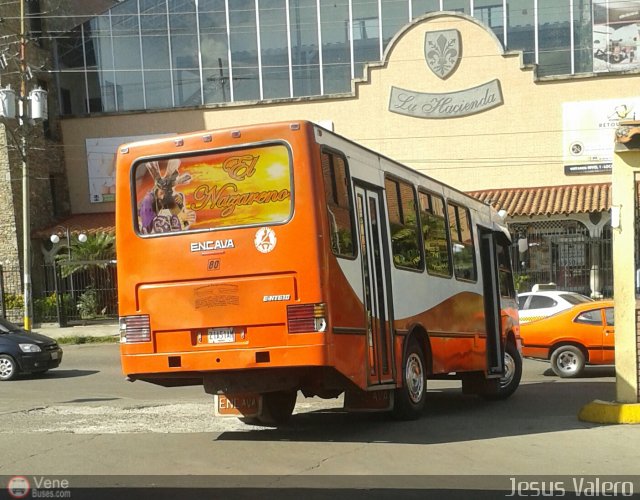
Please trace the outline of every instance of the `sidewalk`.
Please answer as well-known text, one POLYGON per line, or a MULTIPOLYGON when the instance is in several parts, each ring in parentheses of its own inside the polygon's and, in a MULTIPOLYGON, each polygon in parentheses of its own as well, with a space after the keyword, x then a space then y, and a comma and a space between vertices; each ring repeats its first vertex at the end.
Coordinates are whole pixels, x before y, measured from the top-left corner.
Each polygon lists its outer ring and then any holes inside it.
POLYGON ((111 322, 72 326, 60 328, 56 323, 47 323, 35 326, 32 329, 33 332, 45 335, 55 339, 63 337, 102 337, 113 336, 117 337, 119 334, 118 321, 111 322))

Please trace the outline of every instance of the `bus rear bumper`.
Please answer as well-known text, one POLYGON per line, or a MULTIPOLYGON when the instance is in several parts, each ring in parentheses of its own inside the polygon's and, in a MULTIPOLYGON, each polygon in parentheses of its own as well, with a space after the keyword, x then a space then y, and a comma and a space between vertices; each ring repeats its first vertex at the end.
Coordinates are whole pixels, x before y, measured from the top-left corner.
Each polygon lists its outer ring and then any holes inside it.
POLYGON ((183 379, 185 375, 197 373, 200 377, 208 373, 213 373, 225 371, 238 371, 309 366, 324 366, 328 364, 326 345, 317 345, 274 347, 268 347, 253 349, 237 349, 211 350, 196 352, 185 352, 142 354, 126 354, 127 345, 122 345, 121 361, 123 373, 132 380, 152 378, 183 379))

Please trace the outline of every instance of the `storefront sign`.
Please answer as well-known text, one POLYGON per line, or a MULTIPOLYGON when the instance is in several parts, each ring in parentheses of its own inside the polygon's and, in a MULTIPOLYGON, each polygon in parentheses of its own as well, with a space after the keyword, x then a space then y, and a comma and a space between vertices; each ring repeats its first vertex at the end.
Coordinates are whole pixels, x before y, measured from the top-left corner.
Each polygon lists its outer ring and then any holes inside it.
POLYGON ((598 163, 600 164, 595 164, 565 165, 564 168, 565 175, 574 175, 597 174, 611 174, 612 170, 612 163, 598 163))
POLYGON ((640 111, 640 98, 634 97, 621 97, 617 99, 571 102, 562 103, 563 113, 563 159, 565 175, 602 174, 611 174, 612 168, 615 131, 622 121, 635 119, 640 111))
POLYGON ((422 118, 434 119, 460 117, 482 112, 503 104, 503 98, 499 80, 496 79, 476 87, 455 92, 445 93, 424 93, 407 90, 396 87, 391 88, 389 107, 389 111, 400 114, 422 118))

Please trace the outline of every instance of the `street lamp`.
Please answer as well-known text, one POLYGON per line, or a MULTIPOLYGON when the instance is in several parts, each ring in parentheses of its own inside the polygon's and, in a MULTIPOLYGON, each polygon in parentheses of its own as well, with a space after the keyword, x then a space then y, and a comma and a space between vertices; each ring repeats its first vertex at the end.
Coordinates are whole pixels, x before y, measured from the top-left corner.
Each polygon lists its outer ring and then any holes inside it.
MULTIPOLYGON (((87 234, 80 229, 62 225, 59 225, 54 228, 54 232, 49 237, 50 241, 54 244, 54 249, 61 241, 61 237, 66 238, 67 256, 68 263, 72 265, 72 250, 71 243, 74 235, 79 243, 85 243, 88 239, 87 234)), ((55 256, 52 261, 53 265, 53 273, 56 301, 56 307, 59 327, 63 327, 67 326, 67 316, 66 311, 63 305, 63 294, 58 286, 61 285, 64 292, 65 286, 61 279, 64 275, 59 275, 55 256)), ((73 276, 71 279, 71 296, 75 298, 74 283, 73 276)))
POLYGON ((17 97, 18 111, 16 116, 16 93, 9 86, 0 89, 0 117, 7 119, 18 119, 18 129, 22 130, 18 141, 11 130, 7 129, 16 143, 21 157, 22 167, 23 237, 24 324, 24 329, 30 331, 32 324, 32 295, 30 221, 30 198, 29 175, 26 152, 27 152, 26 138, 24 126, 37 120, 47 120, 47 92, 40 88, 34 89, 27 94, 27 80, 31 78, 32 73, 26 59, 25 1, 20 0, 19 70, 20 78, 20 89, 17 97))
POLYGON ((66 238, 66 242, 68 253, 68 259, 71 260, 71 236, 77 233, 77 240, 81 243, 85 243, 89 237, 85 233, 70 227, 60 225, 54 228, 55 232, 50 235, 50 241, 55 245, 60 243, 61 239, 60 235, 62 234, 66 238))

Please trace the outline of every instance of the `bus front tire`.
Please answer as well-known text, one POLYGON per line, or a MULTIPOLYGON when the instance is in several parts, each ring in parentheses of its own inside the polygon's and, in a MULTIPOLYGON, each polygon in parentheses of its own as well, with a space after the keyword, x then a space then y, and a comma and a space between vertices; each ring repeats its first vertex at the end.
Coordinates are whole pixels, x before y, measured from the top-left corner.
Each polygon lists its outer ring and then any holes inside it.
POLYGON ((288 391, 283 391, 271 392, 262 394, 262 411, 258 419, 262 423, 268 425, 279 425, 288 422, 292 414, 295 407, 297 396, 297 391, 292 390, 288 391))
POLYGON ((489 391, 481 395, 486 399, 495 400, 502 400, 507 398, 515 392, 519 385, 521 380, 523 365, 523 361, 522 356, 513 342, 507 342, 505 347, 504 362, 504 375, 499 379, 499 383, 495 391, 489 391))
POLYGON ((411 339, 406 351, 403 362, 402 373, 402 386, 394 391, 394 398, 393 417, 399 420, 414 420, 420 417, 424 409, 426 402, 427 383, 425 357, 421 347, 415 339, 411 339))

